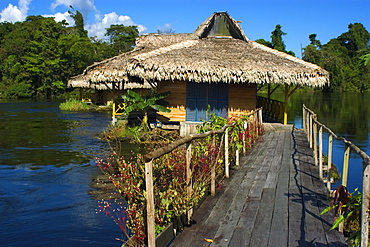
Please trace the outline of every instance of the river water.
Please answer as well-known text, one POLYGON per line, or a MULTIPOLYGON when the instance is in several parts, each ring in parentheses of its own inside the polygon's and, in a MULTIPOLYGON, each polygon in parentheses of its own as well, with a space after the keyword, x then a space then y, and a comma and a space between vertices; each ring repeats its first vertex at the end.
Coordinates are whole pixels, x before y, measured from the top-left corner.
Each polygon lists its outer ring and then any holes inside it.
MULTIPOLYGON (((336 134, 343 137, 352 142, 359 147, 370 156, 370 93, 357 93, 353 92, 341 93, 308 92, 295 92, 289 100, 289 123, 295 124, 298 128, 302 128, 302 104, 304 104, 317 114, 318 121, 324 124, 332 130, 336 134)), ((347 187, 351 192, 356 188, 362 189, 362 159, 355 153, 351 152, 350 156, 348 182, 347 187)), ((343 159, 345 147, 343 142, 334 140, 333 145, 333 162, 341 173, 343 170, 343 159)), ((324 132, 323 136, 324 152, 327 153, 328 134, 324 132)), ((339 185, 338 183, 332 186, 332 189, 339 185)), ((280 98, 284 97, 281 94, 280 98)))
POLYGON ((121 237, 119 229, 112 220, 103 213, 96 213, 99 203, 88 194, 93 178, 100 173, 94 162, 95 157, 100 157, 109 150, 106 143, 96 138, 109 124, 111 120, 110 115, 106 113, 86 112, 75 112, 59 111, 59 102, 10 101, 0 101, 0 224, 0 246, 120 246, 120 242, 114 239, 121 237))
MULTIPOLYGON (((109 149, 106 143, 95 137, 111 124, 110 114, 93 112, 76 112, 60 111, 58 107, 60 102, 9 101, 0 101, 0 246, 120 246, 120 242, 114 239, 122 237, 120 231, 111 218, 102 213, 96 213, 99 203, 88 194, 93 178, 100 173, 94 162, 95 157, 103 157, 109 149)), ((334 93, 328 94, 317 92, 315 93, 293 93, 289 103, 289 122, 302 129, 302 103, 306 104, 309 108, 317 113, 319 121, 325 124, 335 132, 352 141, 370 155, 370 106, 370 95, 354 93, 334 93)), ((348 187, 351 191, 355 188, 361 188, 361 159, 351 153, 348 187)), ((339 142, 334 142, 334 162, 342 172, 344 145, 339 142)), ((324 143, 328 136, 324 133, 324 143)))

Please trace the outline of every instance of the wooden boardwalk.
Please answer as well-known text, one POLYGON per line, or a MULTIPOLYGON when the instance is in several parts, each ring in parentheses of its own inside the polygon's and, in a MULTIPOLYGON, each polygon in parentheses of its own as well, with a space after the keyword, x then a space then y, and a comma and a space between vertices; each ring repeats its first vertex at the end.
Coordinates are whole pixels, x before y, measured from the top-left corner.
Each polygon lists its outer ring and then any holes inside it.
POLYGON ((329 205, 326 188, 318 178, 318 168, 314 166, 313 153, 302 130, 296 129, 292 125, 272 124, 265 124, 265 133, 262 142, 256 144, 241 160, 241 165, 233 168, 230 179, 226 179, 223 187, 216 196, 207 198, 195 213, 193 219, 197 222, 193 226, 185 228, 172 243, 170 247, 197 246, 254 246, 258 247, 269 246, 277 247, 284 246, 346 246, 343 235, 335 230, 329 231, 334 217, 329 214, 320 215, 321 211, 329 205), (205 241, 205 239, 213 239, 212 243, 205 241))

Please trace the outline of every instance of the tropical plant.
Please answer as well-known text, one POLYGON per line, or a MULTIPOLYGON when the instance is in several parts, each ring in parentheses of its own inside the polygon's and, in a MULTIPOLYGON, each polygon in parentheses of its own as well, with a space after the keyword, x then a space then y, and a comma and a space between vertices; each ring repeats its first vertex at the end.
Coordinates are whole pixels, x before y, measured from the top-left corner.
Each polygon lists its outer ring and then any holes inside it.
POLYGON ((161 93, 150 93, 145 96, 141 96, 141 95, 129 89, 126 94, 121 97, 126 105, 125 112, 126 114, 130 114, 131 112, 138 111, 144 114, 143 118, 142 123, 144 130, 148 130, 148 111, 152 109, 158 111, 167 113, 171 110, 164 106, 165 102, 162 100, 166 97, 171 93, 169 91, 161 93))
POLYGON ((333 200, 330 206, 323 210, 320 214, 323 214, 335 209, 334 218, 334 222, 330 230, 332 230, 338 227, 342 224, 345 232, 350 234, 347 240, 349 242, 349 246, 359 246, 361 241, 361 233, 360 220, 362 204, 362 194, 356 189, 351 193, 349 193, 346 187, 341 184, 335 191, 333 200))

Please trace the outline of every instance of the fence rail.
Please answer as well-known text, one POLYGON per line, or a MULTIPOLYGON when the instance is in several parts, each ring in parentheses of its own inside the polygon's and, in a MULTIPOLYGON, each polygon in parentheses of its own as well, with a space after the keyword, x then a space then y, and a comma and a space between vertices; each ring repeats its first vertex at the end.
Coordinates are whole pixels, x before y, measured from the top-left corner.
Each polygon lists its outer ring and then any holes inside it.
MULTIPOLYGON (((192 141, 214 135, 222 134, 221 146, 223 146, 224 154, 224 175, 227 179, 229 176, 229 170, 230 162, 229 158, 230 154, 229 145, 229 128, 233 128, 233 125, 225 125, 222 129, 214 131, 205 132, 207 133, 190 135, 176 141, 164 147, 147 154, 144 157, 145 162, 145 167, 147 203, 147 229, 148 247, 152 247, 155 246, 155 215, 154 196, 153 173, 152 169, 153 165, 153 160, 165 154, 169 153, 181 145, 186 145, 186 177, 188 186, 186 189, 190 195, 192 190, 191 175, 192 175, 191 166, 191 157, 192 141)), ((259 125, 262 124, 262 108, 259 108, 247 116, 252 116, 250 121, 245 123, 244 129, 247 129, 249 125, 256 129, 257 136, 259 133, 259 125)), ((215 195, 216 189, 216 172, 215 167, 211 167, 211 195, 215 195)), ((239 152, 241 151, 246 152, 245 145, 243 145, 243 150, 237 149, 235 153, 235 165, 239 166, 239 152)), ((193 210, 189 209, 187 217, 189 221, 193 210)), ((246 142, 244 138, 242 142, 246 142)))
POLYGON ((262 107, 265 115, 276 120, 280 122, 283 122, 284 118, 284 115, 285 103, 283 102, 267 98, 261 96, 257 96, 257 107, 262 107))
POLYGON ((330 129, 318 121, 315 113, 304 105, 303 106, 303 128, 306 133, 311 148, 313 148, 314 152, 315 165, 319 166, 320 178, 327 184, 327 188, 331 191, 331 185, 330 172, 333 154, 332 155, 333 138, 344 143, 346 147, 344 153, 342 179, 341 183, 343 186, 347 186, 348 176, 349 160, 350 152, 352 151, 358 155, 363 160, 362 195, 361 229, 361 246, 363 247, 368 246, 369 213, 370 193, 370 157, 358 147, 344 138, 337 135, 330 129), (328 141, 327 166, 323 166, 323 140, 322 135, 324 130, 327 132, 329 136, 328 141))

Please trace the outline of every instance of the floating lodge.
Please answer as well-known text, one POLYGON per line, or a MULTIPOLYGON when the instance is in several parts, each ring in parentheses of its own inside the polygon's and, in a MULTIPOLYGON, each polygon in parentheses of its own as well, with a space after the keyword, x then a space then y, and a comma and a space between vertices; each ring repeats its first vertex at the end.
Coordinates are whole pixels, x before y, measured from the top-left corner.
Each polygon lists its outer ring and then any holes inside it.
POLYGON ((158 93, 172 91, 166 99, 169 103, 170 113, 157 112, 157 116, 160 122, 180 122, 181 126, 197 123, 207 118, 208 113, 230 118, 248 113, 261 106, 271 116, 287 124, 287 101, 290 95, 300 86, 321 87, 330 82, 328 72, 316 65, 304 61, 288 54, 275 50, 248 39, 238 22, 225 12, 216 12, 209 17, 192 33, 170 34, 153 34, 143 35, 137 38, 135 47, 133 50, 94 64, 86 68, 83 73, 70 79, 69 86, 74 87, 95 89, 98 93, 100 103, 117 99, 129 89, 145 94, 152 88, 158 93), (285 86, 285 103, 275 105, 269 97, 280 86, 285 86), (268 84, 268 98, 257 97, 257 92, 264 84, 268 84))

